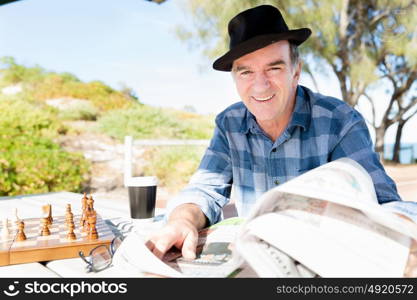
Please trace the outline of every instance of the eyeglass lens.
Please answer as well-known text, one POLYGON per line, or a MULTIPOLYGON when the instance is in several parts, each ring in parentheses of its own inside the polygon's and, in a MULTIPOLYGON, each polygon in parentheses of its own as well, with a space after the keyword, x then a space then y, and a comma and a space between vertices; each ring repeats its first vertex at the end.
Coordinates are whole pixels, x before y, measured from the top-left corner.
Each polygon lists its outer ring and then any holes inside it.
POLYGON ((112 258, 111 254, 106 246, 102 245, 94 249, 91 253, 91 262, 95 269, 100 270, 107 267, 111 262, 112 258))
POLYGON ((121 244, 122 242, 122 238, 118 236, 114 238, 111 244, 111 249, 112 255, 114 254, 121 244))

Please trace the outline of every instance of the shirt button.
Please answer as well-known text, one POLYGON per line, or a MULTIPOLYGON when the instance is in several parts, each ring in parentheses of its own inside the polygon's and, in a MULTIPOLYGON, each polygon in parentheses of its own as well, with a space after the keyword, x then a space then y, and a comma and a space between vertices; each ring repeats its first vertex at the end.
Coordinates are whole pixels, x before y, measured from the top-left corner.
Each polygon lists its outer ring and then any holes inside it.
POLYGON ((275 180, 274 182, 277 186, 278 185, 280 184, 279 180, 275 180))

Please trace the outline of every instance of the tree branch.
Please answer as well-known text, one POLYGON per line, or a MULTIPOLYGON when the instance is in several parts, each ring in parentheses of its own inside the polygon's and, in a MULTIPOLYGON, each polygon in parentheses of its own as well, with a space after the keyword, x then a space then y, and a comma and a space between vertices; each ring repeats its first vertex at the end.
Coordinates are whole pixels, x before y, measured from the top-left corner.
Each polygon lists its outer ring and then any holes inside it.
POLYGON ((369 123, 371 124, 373 128, 376 128, 376 118, 375 105, 370 96, 365 92, 363 94, 365 98, 369 101, 371 105, 372 117, 372 122, 369 123))
MULTIPOLYGON (((409 111, 413 106, 417 104, 417 97, 413 97, 411 102, 404 108, 400 110, 396 116, 393 119, 389 119, 389 120, 391 123, 392 124, 401 120, 403 115, 409 111)), ((416 113, 412 114, 413 115, 416 113)))
POLYGON ((313 73, 310 68, 306 63, 303 67, 305 72, 309 75, 317 92, 319 92, 319 89, 317 81, 313 73))

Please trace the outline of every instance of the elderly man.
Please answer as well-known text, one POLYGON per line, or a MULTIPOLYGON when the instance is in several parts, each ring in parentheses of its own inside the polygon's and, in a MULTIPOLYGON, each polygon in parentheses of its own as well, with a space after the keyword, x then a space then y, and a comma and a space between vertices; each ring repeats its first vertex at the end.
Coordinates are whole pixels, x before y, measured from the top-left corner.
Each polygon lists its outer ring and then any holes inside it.
POLYGON ((309 37, 312 32, 307 28, 289 30, 279 10, 272 6, 263 5, 242 12, 229 21, 230 50, 214 62, 213 69, 231 72, 238 92, 242 101, 230 106, 217 116, 214 135, 198 169, 185 189, 175 198, 169 202, 167 224, 146 243, 154 254, 160 257, 173 246, 181 249, 184 257, 194 259, 199 229, 219 221, 222 215, 222 207, 229 202, 232 184, 238 215, 245 217, 259 196, 268 190, 322 164, 343 157, 354 159, 368 171, 373 180, 379 203, 383 204, 401 201, 394 182, 388 177, 375 152, 363 117, 355 110, 342 101, 314 93, 305 87, 298 85, 301 71, 301 63, 298 56, 297 47, 309 37))

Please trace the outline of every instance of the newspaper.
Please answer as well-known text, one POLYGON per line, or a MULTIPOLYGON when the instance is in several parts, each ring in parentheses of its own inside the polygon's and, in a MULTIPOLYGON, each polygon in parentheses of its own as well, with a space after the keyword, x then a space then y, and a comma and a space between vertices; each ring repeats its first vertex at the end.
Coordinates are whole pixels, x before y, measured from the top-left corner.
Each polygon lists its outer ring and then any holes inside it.
POLYGON ((409 219, 415 219, 416 203, 397 203, 386 207, 378 204, 372 180, 366 171, 356 162, 346 157, 318 167, 267 192, 259 199, 245 222, 238 218, 224 221, 201 232, 198 245, 198 254, 196 260, 184 260, 179 251, 172 250, 161 260, 154 256, 145 245, 145 239, 137 233, 133 232, 127 237, 115 254, 114 264, 127 270, 146 276, 183 277, 239 277, 246 268, 253 270, 252 274, 261 277, 403 277, 409 256, 412 242, 417 240, 417 224, 409 219), (402 219, 399 214, 408 217, 402 219))
MULTIPOLYGON (((284 276, 299 277, 311 275, 325 277, 403 277, 412 240, 417 238, 417 224, 394 214, 378 204, 371 178, 359 164, 347 158, 343 158, 310 171, 264 194, 258 201, 256 206, 250 215, 236 243, 236 254, 249 263, 259 276, 266 277, 284 276), (273 256, 273 251, 278 252, 288 260, 284 261, 278 255, 273 256), (300 265, 304 267, 300 273, 300 265)), ((397 213, 403 213, 400 209, 397 213)))
POLYGON ((239 232, 240 226, 244 220, 240 218, 230 218, 203 230, 199 232, 199 238, 197 246, 197 257, 193 260, 188 260, 183 258, 179 250, 173 248, 166 254, 162 260, 158 259, 145 245, 146 237, 137 230, 133 230, 125 239, 116 252, 113 258, 113 264, 119 268, 124 268, 130 275, 135 273, 139 276, 154 277, 154 276, 169 277, 225 277, 232 276, 240 271, 240 264, 232 255, 232 250, 233 244, 239 232))

